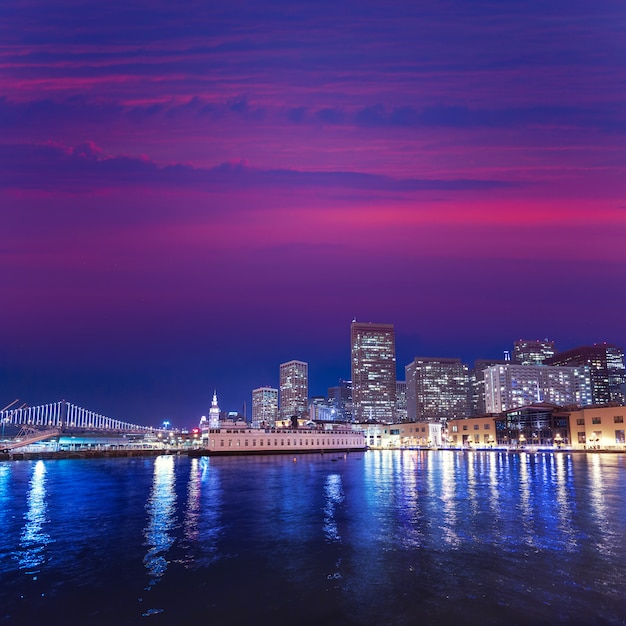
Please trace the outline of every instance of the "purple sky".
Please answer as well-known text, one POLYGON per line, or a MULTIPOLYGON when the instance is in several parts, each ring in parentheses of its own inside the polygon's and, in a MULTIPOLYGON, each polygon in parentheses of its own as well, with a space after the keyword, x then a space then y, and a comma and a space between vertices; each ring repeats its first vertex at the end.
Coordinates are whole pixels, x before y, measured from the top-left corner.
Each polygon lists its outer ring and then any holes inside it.
POLYGON ((560 350, 604 340, 626 347, 626 8, 622 1, 348 2, 168 2, 162 1, 5 0, 0 8, 0 295, 0 405, 19 397, 32 405, 64 398, 109 416, 130 421, 190 426, 206 413, 215 387, 223 410, 241 410, 255 386, 278 384, 278 363, 295 358, 309 362, 311 394, 319 394, 349 375, 349 325, 352 318, 396 324, 399 377, 415 355, 498 359, 516 338, 552 338, 560 350))

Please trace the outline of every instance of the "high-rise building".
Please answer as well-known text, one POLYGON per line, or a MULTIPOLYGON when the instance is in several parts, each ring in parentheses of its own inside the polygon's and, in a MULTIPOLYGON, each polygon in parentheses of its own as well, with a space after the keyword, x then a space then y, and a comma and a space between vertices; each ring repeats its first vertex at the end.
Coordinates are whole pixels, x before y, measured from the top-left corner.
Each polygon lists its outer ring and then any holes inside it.
POLYGON ((394 420, 396 397, 396 373, 395 334, 393 324, 367 323, 353 321, 351 325, 351 360, 353 416, 357 422, 372 420, 389 422, 394 420))
POLYGON ((338 386, 328 388, 328 403, 335 411, 335 420, 350 422, 353 420, 352 411, 352 385, 351 381, 345 381, 340 378, 338 386))
POLYGON ((308 415, 308 363, 296 360, 293 360, 288 362, 281 364, 279 373, 280 403, 279 415, 282 420, 288 420, 294 415, 300 418, 306 418, 308 415))
POLYGON ((599 343, 592 346, 583 346, 559 353, 547 361, 548 364, 559 366, 585 366, 589 367, 591 381, 592 397, 593 404, 600 405, 610 403, 617 403, 621 405, 626 403, 625 391, 626 379, 626 370, 624 362, 624 350, 614 345, 606 343, 599 343))
POLYGON ((514 341, 513 358, 513 362, 523 365, 536 365, 544 363, 548 359, 552 357, 556 354, 555 346, 555 342, 547 339, 543 340, 523 340, 522 339, 514 341))
POLYGON ((260 387, 252 391, 252 422, 255 424, 261 424, 274 425, 278 418, 278 389, 269 387, 260 387))
POLYGON ((475 417, 482 416, 486 414, 484 371, 487 367, 500 364, 511 364, 510 359, 477 359, 474 363, 474 367, 469 373, 470 410, 470 414, 475 417))
POLYGON ((406 381, 396 381, 396 395, 395 422, 403 422, 407 420, 407 410, 406 381))
POLYGON ((443 421, 468 417, 470 413, 468 386, 468 368, 458 358, 440 358, 416 357, 413 362, 405 367, 406 379, 407 416, 409 422, 415 421, 434 420, 443 421))
POLYGON ((542 365, 529 365, 507 364, 488 367, 484 370, 486 409, 488 413, 501 413, 516 408, 544 402, 559 406, 586 406, 592 403, 592 397, 589 373, 589 368, 583 366, 577 367, 557 367, 542 365))

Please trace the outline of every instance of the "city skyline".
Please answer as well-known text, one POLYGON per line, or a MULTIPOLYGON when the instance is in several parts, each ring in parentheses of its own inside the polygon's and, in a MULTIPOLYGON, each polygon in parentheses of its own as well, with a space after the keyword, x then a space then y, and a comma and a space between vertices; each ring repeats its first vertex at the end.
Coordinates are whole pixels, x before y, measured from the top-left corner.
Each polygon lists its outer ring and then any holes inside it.
POLYGON ((295 358, 308 362, 310 395, 319 395, 350 375, 350 319, 394 323, 399 371, 417 356, 496 360, 518 339, 551 339, 561 351, 605 341, 625 347, 626 207, 626 42, 621 31, 626 12, 622 3, 426 2, 307 3, 281 0, 228 4, 150 2, 7 0, 0 9, 0 290, 0 404, 18 397, 32 405, 64 399, 130 422, 191 424, 207 411, 214 388, 224 409, 251 412, 251 390, 263 385, 278 386, 277 365, 295 358))

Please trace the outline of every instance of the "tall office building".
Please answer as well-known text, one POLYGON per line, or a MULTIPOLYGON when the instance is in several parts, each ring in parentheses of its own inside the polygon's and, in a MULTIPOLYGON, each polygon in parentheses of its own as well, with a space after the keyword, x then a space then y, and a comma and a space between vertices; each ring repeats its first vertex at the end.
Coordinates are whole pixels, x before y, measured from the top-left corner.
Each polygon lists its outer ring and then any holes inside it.
POLYGON ((471 395, 470 402, 470 414, 473 416, 484 416, 487 412, 485 398, 485 383, 484 370, 488 367, 501 364, 510 364, 511 360, 491 359, 477 359, 474 363, 474 367, 469 374, 469 390, 471 395))
POLYGON ((261 424, 274 425, 278 418, 278 389, 269 387, 260 387, 252 391, 252 420, 254 424, 261 424))
POLYGON ((552 357, 556 354, 555 343, 547 339, 543 340, 523 340, 521 339, 514 342, 513 357, 513 362, 523 365, 536 365, 544 363, 548 359, 552 357))
POLYGON ((436 420, 443 421, 468 417, 470 413, 468 374, 468 368, 457 358, 438 358, 416 357, 413 362, 405 367, 406 379, 407 417, 409 422, 415 421, 436 420))
POLYGON ((606 343, 599 343, 592 346, 584 346, 562 352, 549 359, 546 363, 557 366, 585 366, 589 367, 591 381, 592 399, 593 404, 601 405, 613 402, 623 405, 626 400, 624 390, 626 383, 626 371, 624 363, 624 350, 614 345, 606 343))
POLYGON ((351 381, 345 381, 340 378, 338 386, 328 388, 328 403, 335 412, 335 420, 350 422, 353 420, 352 411, 352 385, 351 381))
POLYGON ((284 420, 289 419, 295 415, 300 418, 306 418, 308 414, 308 363, 296 360, 293 360, 280 365, 279 377, 280 399, 280 408, 279 410, 280 418, 284 420))
POLYGON ((400 422, 407 421, 407 406, 406 385, 406 381, 396 381, 396 395, 395 422, 400 422))
POLYGON ((351 361, 353 418, 358 422, 373 420, 390 422, 394 420, 396 397, 396 373, 395 334, 393 324, 367 323, 352 321, 351 326, 351 361))
POLYGON ((529 365, 507 364, 488 367, 484 370, 486 409, 488 413, 500 413, 517 408, 543 402, 559 406, 586 406, 592 404, 592 398, 589 368, 584 366, 576 367, 557 367, 542 365, 529 365))

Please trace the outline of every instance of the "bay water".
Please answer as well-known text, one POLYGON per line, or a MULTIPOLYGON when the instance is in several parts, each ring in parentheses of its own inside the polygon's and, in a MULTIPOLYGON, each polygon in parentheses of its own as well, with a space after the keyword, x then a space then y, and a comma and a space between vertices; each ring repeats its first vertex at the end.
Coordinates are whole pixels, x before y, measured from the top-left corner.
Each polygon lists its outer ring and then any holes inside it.
POLYGON ((391 625, 408 624, 626 624, 626 455, 618 454, 482 451, 369 451, 361 453, 205 458, 166 456, 134 458, 9 461, 0 463, 0 623, 85 625, 160 624, 391 625))

